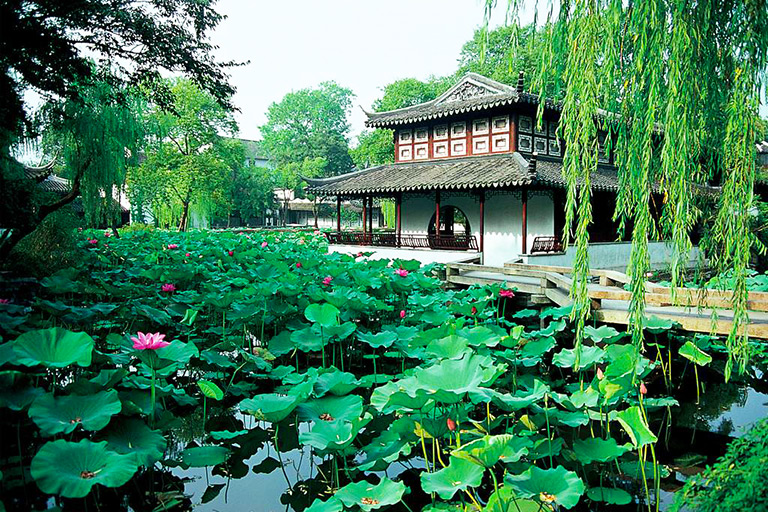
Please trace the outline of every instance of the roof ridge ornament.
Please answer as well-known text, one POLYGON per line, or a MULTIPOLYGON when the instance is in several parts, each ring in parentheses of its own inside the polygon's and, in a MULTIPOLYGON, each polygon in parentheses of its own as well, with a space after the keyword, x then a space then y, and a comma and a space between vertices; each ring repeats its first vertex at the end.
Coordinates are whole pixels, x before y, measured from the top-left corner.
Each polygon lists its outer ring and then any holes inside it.
POLYGON ((521 70, 518 75, 518 79, 517 83, 516 90, 518 93, 522 93, 524 90, 525 79, 524 78, 525 73, 521 70))

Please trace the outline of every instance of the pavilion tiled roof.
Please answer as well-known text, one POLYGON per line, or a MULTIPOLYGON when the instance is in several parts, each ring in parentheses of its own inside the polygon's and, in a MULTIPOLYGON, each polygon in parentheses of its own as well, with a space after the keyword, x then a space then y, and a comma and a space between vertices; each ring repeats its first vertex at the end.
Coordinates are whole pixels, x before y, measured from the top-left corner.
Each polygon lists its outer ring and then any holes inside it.
MULTIPOLYGON (((519 153, 501 155, 475 156, 464 158, 390 164, 383 165, 330 178, 316 179, 304 178, 309 185, 308 191, 321 195, 368 194, 436 190, 493 189, 538 185, 548 188, 562 188, 567 185, 562 175, 562 162, 539 157, 534 164, 519 153)), ((591 177, 592 190, 617 190, 619 185, 615 168, 601 166, 591 177)))
MULTIPOLYGON (((464 113, 483 110, 515 103, 538 103, 538 96, 523 91, 522 74, 517 87, 510 86, 475 73, 467 73, 457 84, 436 99, 420 104, 396 110, 376 113, 366 113, 367 117, 366 126, 376 128, 391 128, 399 125, 413 123, 442 118, 464 113)), ((547 107, 552 108, 558 108, 554 102, 547 100, 547 107)))

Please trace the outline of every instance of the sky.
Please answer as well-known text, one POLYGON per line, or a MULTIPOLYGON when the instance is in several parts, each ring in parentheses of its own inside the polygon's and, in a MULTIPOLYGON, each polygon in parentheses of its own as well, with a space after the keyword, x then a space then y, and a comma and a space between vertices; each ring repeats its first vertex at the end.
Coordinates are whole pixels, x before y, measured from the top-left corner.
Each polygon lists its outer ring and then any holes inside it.
MULTIPOLYGON (((363 130, 365 117, 360 107, 370 110, 372 102, 381 96, 383 86, 401 78, 413 77, 424 80, 431 75, 445 75, 455 72, 461 48, 483 21, 484 0, 220 0, 216 5, 217 12, 228 16, 212 34, 212 42, 219 47, 216 55, 222 60, 251 61, 248 65, 231 70, 231 82, 238 89, 233 101, 241 111, 237 116, 241 138, 260 139, 259 127, 266 122, 266 113, 270 104, 281 100, 285 94, 332 80, 356 93, 350 117, 353 138, 363 130)), ((504 22, 506 1, 501 0, 490 20, 493 26, 504 22)))

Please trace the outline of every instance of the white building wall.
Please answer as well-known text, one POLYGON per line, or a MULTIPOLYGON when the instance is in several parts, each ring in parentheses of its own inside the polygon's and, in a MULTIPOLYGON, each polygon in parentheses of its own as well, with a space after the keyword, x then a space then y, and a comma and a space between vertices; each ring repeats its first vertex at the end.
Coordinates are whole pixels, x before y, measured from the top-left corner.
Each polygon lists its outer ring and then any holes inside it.
MULTIPOLYGON (((522 251, 522 197, 519 191, 488 192, 486 196, 485 211, 484 265, 500 265, 518 257, 522 251)), ((429 194, 404 194, 402 206, 402 230, 404 234, 427 234, 429 223, 435 212, 435 197, 433 192, 429 194)), ((536 236, 554 236, 554 203, 549 193, 529 191, 528 198, 528 248, 531 247, 536 236)), ((479 201, 476 195, 465 193, 454 193, 443 191, 441 195, 441 206, 454 206, 462 210, 469 221, 472 233, 479 240, 480 236, 479 201)))

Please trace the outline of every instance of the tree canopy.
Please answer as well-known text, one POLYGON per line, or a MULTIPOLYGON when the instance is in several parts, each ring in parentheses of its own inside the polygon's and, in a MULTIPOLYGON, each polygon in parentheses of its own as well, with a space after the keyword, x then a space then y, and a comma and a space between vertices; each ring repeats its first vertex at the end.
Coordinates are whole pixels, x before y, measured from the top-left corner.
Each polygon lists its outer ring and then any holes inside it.
POLYGON ((148 135, 145 161, 139 166, 131 170, 129 185, 130 196, 139 211, 144 205, 151 205, 153 216, 161 219, 165 223, 178 222, 180 230, 186 229, 189 222, 190 207, 196 207, 200 213, 207 214, 225 202, 224 191, 233 172, 233 167, 244 160, 242 145, 223 136, 236 134, 237 126, 231 112, 223 108, 210 93, 202 90, 189 80, 177 79, 167 83, 172 95, 172 102, 169 109, 154 104, 147 112, 145 121, 148 135))
MULTIPOLYGON (((3 227, 12 227, 14 231, 0 255, 8 253, 20 234, 29 232, 50 213, 62 206, 58 198, 44 198, 35 193, 19 196, 15 192, 30 187, 10 150, 22 138, 35 136, 34 124, 24 105, 24 92, 35 91, 54 103, 70 102, 62 112, 63 118, 73 114, 81 115, 92 103, 90 88, 106 84, 115 92, 140 83, 142 92, 159 105, 169 104, 171 96, 160 77, 163 70, 184 74, 212 95, 222 107, 231 108, 230 98, 235 89, 228 83, 227 68, 237 63, 217 61, 212 54, 213 47, 208 36, 223 18, 212 8, 216 0, 76 0, 7 0, 0 3, 0 152, 0 196, 15 209, 7 215, 3 215, 3 227), (28 225, 22 229, 6 220, 26 216, 28 225)), ((105 172, 94 166, 88 166, 81 179, 82 186, 90 189, 109 190, 118 183, 119 173, 105 172)), ((84 198, 86 216, 96 218, 98 199, 84 198)), ((107 121, 96 120, 97 126, 107 121)))
POLYGON ((291 164, 302 165, 305 160, 321 158, 325 162, 321 172, 324 177, 350 172, 353 164, 349 152, 349 123, 347 118, 352 105, 353 92, 333 82, 323 82, 316 88, 309 88, 289 93, 279 102, 271 104, 267 113, 267 123, 261 127, 264 148, 278 168, 291 164))

